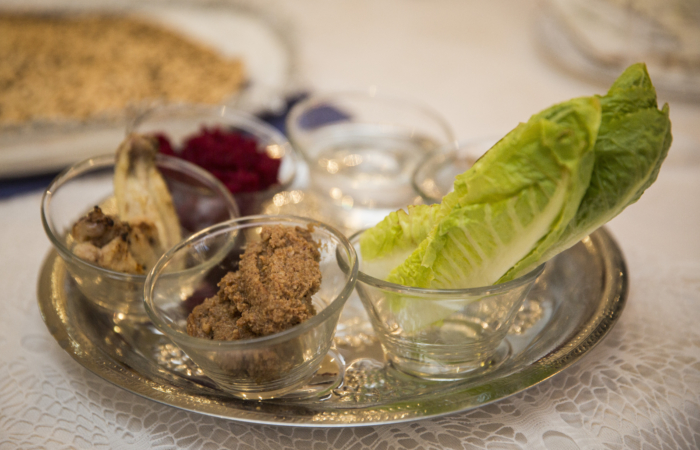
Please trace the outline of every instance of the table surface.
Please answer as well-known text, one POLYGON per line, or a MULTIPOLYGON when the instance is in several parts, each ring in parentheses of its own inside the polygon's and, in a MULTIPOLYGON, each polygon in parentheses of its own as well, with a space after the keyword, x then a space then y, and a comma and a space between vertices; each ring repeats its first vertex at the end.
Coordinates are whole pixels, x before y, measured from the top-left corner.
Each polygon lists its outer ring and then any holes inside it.
MULTIPOLYGON (((337 429, 301 428, 243 424, 182 411, 146 400, 113 386, 85 370, 60 349, 44 325, 35 300, 38 270, 50 247, 41 227, 39 212, 41 191, 33 190, 0 199, 0 289, 4 314, 0 314, 0 448, 173 448, 344 449, 367 448, 566 449, 700 449, 700 259, 700 105, 675 99, 669 100, 675 140, 657 181, 638 201, 608 225, 627 258, 631 287, 626 310, 608 337, 577 364, 527 391, 482 408, 444 417, 397 425, 337 429)), ((591 83, 561 71, 541 55, 532 39, 536 2, 498 0, 489 2, 393 0, 268 0, 262 3, 289 19, 298 48, 299 72, 303 86, 314 92, 341 89, 372 89, 417 98, 443 113, 460 140, 502 134, 537 111, 562 99, 605 92, 606 86, 591 83)))

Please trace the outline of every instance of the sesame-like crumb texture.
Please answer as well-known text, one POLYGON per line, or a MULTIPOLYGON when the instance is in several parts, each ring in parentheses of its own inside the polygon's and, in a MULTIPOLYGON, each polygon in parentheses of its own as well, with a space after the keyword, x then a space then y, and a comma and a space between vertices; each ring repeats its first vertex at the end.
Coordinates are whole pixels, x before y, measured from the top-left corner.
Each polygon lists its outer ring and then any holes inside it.
POLYGON ((202 103, 219 103, 239 90, 244 78, 243 65, 239 59, 225 59, 211 49, 164 27, 136 17, 115 15, 49 15, 0 13, 0 125, 20 124, 31 120, 84 119, 95 116, 120 114, 131 104, 147 101, 202 103))

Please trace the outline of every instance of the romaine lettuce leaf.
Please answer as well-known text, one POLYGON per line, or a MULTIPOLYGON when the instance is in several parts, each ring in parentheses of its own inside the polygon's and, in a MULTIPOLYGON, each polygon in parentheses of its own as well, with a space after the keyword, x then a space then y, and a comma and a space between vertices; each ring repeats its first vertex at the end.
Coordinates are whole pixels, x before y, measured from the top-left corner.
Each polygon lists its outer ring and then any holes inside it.
POLYGON ((611 87, 607 95, 600 98, 602 109, 602 119, 594 149, 595 161, 591 181, 576 214, 558 240, 537 257, 524 258, 502 277, 499 282, 507 281, 523 274, 572 246, 620 213, 624 208, 638 200, 642 194, 656 179, 662 163, 668 152, 672 139, 668 104, 659 111, 656 100, 656 93, 644 64, 635 64, 626 69, 611 87))
POLYGON ((575 214, 588 185, 594 162, 592 151, 601 118, 601 109, 598 99, 591 97, 575 99, 556 105, 532 117, 528 122, 517 127, 491 149, 466 172, 456 178, 454 191, 443 199, 439 221, 414 252, 387 277, 387 281, 410 286, 429 288, 460 288, 494 284, 511 267, 535 249, 557 240, 575 214))
POLYGON ((456 178, 453 192, 445 196, 440 204, 427 207, 410 207, 408 212, 393 213, 380 224, 364 233, 361 240, 363 271, 395 283, 417 287, 446 288, 472 287, 508 281, 529 271, 571 246, 617 215, 628 205, 635 202, 654 181, 672 141, 668 105, 658 110, 655 91, 644 64, 635 64, 627 69, 616 81, 605 96, 575 99, 546 109, 512 131, 477 161, 471 169, 456 178))
POLYGON ((440 205, 409 205, 406 211, 402 209, 391 213, 375 226, 365 231, 362 236, 360 243, 360 250, 363 260, 363 271, 370 273, 377 278, 385 279, 389 272, 409 256, 415 249, 427 236, 439 218, 440 205))

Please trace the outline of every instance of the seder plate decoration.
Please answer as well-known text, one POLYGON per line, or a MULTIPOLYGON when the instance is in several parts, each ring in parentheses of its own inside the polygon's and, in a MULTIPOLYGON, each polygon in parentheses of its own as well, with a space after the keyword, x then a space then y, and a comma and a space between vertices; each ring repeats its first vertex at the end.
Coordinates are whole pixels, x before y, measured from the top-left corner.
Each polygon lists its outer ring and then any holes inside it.
POLYGON ((460 381, 446 382, 424 381, 401 373, 386 364, 381 347, 374 336, 364 311, 356 295, 348 300, 337 328, 334 346, 319 370, 306 386, 282 398, 263 401, 239 400, 222 392, 184 355, 147 321, 133 320, 100 310, 80 294, 55 251, 49 254, 40 271, 38 285, 38 303, 48 329, 63 349, 81 365, 109 382, 146 398, 182 409, 218 417, 253 423, 320 427, 374 425, 402 422, 448 414, 481 406, 512 395, 547 379, 579 360, 607 335, 622 313, 628 290, 628 274, 620 249, 607 231, 602 228, 549 262, 524 303, 506 339, 506 347, 482 373, 460 381))
MULTIPOLYGON (((22 0, 11 0, 0 6, 0 13, 28 13, 46 16, 77 16, 90 13, 112 15, 125 15, 148 20, 195 42, 203 44, 225 58, 236 58, 242 60, 246 75, 243 87, 223 101, 222 105, 251 113, 278 112, 286 107, 286 99, 298 89, 296 54, 292 24, 276 11, 253 2, 238 0, 86 0, 60 1, 51 3, 22 0)), ((147 108, 161 105, 158 99, 131 104, 123 110, 84 119, 33 120, 20 124, 0 124, 0 178, 14 178, 57 171, 76 162, 95 155, 113 152, 123 139, 127 123, 147 108)))

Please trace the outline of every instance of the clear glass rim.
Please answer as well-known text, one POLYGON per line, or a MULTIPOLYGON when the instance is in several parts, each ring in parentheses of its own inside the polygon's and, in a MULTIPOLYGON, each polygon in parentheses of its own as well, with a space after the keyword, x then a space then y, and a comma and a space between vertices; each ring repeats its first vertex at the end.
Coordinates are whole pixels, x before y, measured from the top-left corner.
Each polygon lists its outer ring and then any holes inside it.
MULTIPOLYGON (((62 240, 55 231, 49 214, 50 204, 54 194, 64 185, 78 176, 94 171, 109 168, 115 166, 115 154, 107 154, 89 158, 77 163, 61 172, 51 183, 42 196, 41 207, 41 218, 43 227, 49 239, 65 260, 69 259, 78 264, 103 273, 111 278, 139 282, 145 281, 147 275, 128 274, 104 268, 77 257, 67 248, 62 240)), ((236 201, 226 187, 216 178, 207 171, 198 166, 181 159, 159 154, 155 157, 159 166, 194 176, 199 180, 211 185, 225 200, 229 210, 236 217, 240 216, 236 201)))
MULTIPOLYGON (((457 296, 482 296, 495 294, 511 290, 534 281, 544 270, 546 263, 543 263, 529 272, 515 279, 502 283, 494 285, 460 289, 435 289, 411 287, 393 283, 373 277, 363 272, 358 270, 358 281, 380 289, 393 292, 404 295, 433 297, 438 296, 452 297, 457 296)), ((359 238, 365 230, 360 230, 352 235, 349 239, 352 244, 359 243, 359 238)))
POLYGON ((432 119, 440 128, 447 138, 444 148, 456 148, 457 142, 452 128, 443 116, 435 109, 417 100, 401 97, 394 95, 372 93, 368 91, 363 91, 341 90, 339 91, 329 92, 314 94, 296 103, 290 110, 285 121, 286 131, 292 146, 308 161, 310 158, 303 149, 297 134, 297 128, 295 124, 300 116, 312 105, 327 102, 331 100, 345 97, 363 100, 380 102, 404 108, 408 108, 419 111, 432 119))
POLYGON ((339 231, 331 226, 312 219, 288 215, 271 216, 267 215, 257 215, 237 218, 211 226, 194 234, 172 248, 161 257, 146 277, 144 288, 144 304, 146 312, 155 326, 167 336, 190 347, 196 347, 206 350, 226 350, 258 348, 275 344, 289 340, 323 323, 344 306, 345 302, 353 292, 359 271, 359 262, 354 248, 348 239, 339 231), (345 272, 347 278, 342 290, 335 297, 323 310, 309 319, 284 331, 270 335, 248 339, 230 341, 212 340, 190 336, 174 329, 167 324, 153 305, 153 289, 158 276, 172 256, 183 248, 204 237, 234 230, 259 226, 277 223, 283 223, 302 226, 312 225, 323 230, 336 238, 347 254, 351 262, 350 272, 345 272))
POLYGON ((199 115, 203 116, 218 117, 234 126, 238 126, 256 136, 269 136, 274 143, 283 147, 285 152, 285 157, 289 157, 291 170, 287 177, 279 180, 279 184, 266 191, 273 191, 286 188, 293 182, 296 176, 298 157, 294 148, 288 139, 276 128, 250 114, 225 105, 214 106, 204 105, 172 104, 152 107, 130 120, 127 126, 127 132, 133 132, 144 122, 150 119, 157 118, 162 113, 164 119, 186 118, 199 115))
POLYGON ((484 144, 491 144, 489 148, 493 147, 501 138, 493 136, 487 136, 485 137, 458 141, 456 146, 444 146, 435 153, 426 155, 419 163, 416 167, 411 176, 411 184, 413 188, 426 203, 439 203, 442 197, 437 198, 424 191, 418 178, 424 178, 428 170, 434 170, 435 167, 440 167, 445 163, 458 155, 461 149, 484 144))

